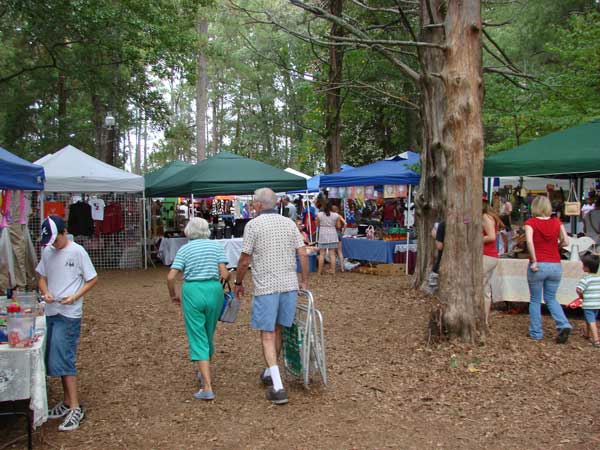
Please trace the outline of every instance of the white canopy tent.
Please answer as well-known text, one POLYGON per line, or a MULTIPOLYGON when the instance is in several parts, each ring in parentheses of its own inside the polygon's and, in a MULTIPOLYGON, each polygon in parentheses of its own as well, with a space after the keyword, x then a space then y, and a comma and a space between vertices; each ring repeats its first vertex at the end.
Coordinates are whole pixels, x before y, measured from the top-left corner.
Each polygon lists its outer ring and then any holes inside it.
MULTIPOLYGON (((141 194, 143 200, 142 204, 143 216, 143 249, 144 265, 147 269, 147 250, 146 246, 147 234, 147 216, 144 190, 145 190, 144 177, 127 172, 103 162, 70 145, 68 145, 55 153, 46 155, 34 163, 43 166, 46 174, 45 193, 98 193, 141 194)), ((42 220, 44 216, 43 197, 40 206, 40 214, 42 220)))
POLYGON ((83 152, 72 146, 68 145, 54 154, 44 156, 34 163, 44 167, 46 175, 45 192, 120 192, 135 193, 144 191, 144 178, 109 165, 83 152))

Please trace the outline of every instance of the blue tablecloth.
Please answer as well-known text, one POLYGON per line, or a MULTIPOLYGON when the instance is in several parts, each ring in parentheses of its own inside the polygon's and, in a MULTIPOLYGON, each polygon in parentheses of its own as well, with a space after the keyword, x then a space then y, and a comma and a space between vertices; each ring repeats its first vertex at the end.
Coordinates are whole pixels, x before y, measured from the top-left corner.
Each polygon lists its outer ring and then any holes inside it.
POLYGON ((392 263, 396 245, 402 244, 406 245, 405 241, 394 241, 374 240, 351 238, 342 238, 342 249, 344 257, 353 259, 384 263, 392 263))

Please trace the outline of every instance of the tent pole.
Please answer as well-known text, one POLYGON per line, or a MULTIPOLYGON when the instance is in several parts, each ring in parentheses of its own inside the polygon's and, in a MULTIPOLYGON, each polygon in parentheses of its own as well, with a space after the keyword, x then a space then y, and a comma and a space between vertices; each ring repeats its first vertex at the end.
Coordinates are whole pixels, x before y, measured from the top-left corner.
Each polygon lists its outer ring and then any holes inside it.
MULTIPOLYGON (((406 228, 406 245, 405 264, 406 262, 405 269, 406 275, 410 274, 409 273, 408 265, 409 263, 409 238, 408 221, 407 219, 406 228)), ((412 189, 412 185, 408 185, 408 201, 407 218, 408 220, 408 216, 410 213, 410 208, 412 189)))
POLYGON ((194 195, 193 194, 189 194, 191 195, 191 207, 188 211, 188 216, 190 220, 195 217, 194 197, 194 195))
POLYGON ((44 205, 45 191, 41 190, 39 195, 40 211, 40 227, 43 222, 44 218, 44 205))
MULTIPOLYGON (((571 233, 576 236, 577 230, 577 219, 575 216, 571 216, 570 219, 570 223, 571 233)), ((570 181, 569 186, 569 196, 571 191, 571 186, 575 185, 575 191, 577 196, 578 177, 574 177, 576 178, 570 178, 569 181, 570 181)), ((567 197, 567 202, 569 199, 569 197, 567 197)), ((575 200, 578 201, 578 199, 575 200)))
POLYGON ((144 244, 143 248, 144 258, 144 269, 146 270, 148 269, 147 240, 147 204, 144 190, 142 194, 143 206, 143 240, 144 244))

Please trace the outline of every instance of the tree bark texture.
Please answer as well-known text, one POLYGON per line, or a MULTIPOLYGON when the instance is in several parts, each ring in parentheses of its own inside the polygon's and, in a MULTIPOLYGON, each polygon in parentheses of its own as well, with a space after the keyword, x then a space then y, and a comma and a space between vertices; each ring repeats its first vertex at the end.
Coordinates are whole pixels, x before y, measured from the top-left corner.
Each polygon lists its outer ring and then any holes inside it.
POLYGON ((207 86, 208 82, 207 75, 207 61, 204 49, 208 42, 208 21, 202 18, 198 18, 196 25, 200 46, 198 55, 197 66, 196 99, 196 133, 197 155, 197 160, 200 161, 206 159, 206 134, 207 96, 207 86))
POLYGON ((102 161, 107 162, 108 157, 106 154, 106 130, 104 126, 104 117, 106 112, 101 100, 100 96, 96 94, 92 94, 91 98, 91 102, 93 114, 92 120, 94 127, 94 145, 96 157, 102 161))
MULTIPOLYGON (((339 171, 342 163, 341 140, 341 90, 343 59, 343 50, 335 46, 329 47, 329 64, 328 81, 326 95, 326 125, 327 138, 325 144, 326 173, 334 173, 339 171)), ((343 8, 343 0, 330 0, 329 4, 331 13, 336 16, 341 17, 343 8)), ((330 35, 335 36, 343 36, 343 28, 335 23, 332 23, 330 35)))
POLYGON ((483 131, 481 115, 483 96, 483 86, 481 52, 481 11, 480 0, 421 0, 422 41, 446 44, 447 50, 428 48, 420 50, 425 68, 421 77, 423 128, 423 149, 421 165, 421 180, 417 198, 419 217, 419 267, 417 283, 425 283, 434 253, 430 231, 435 221, 442 218, 446 223, 444 248, 440 271, 439 297, 445 305, 444 322, 449 335, 459 337, 466 342, 472 342, 485 335, 482 269, 482 238, 481 209, 482 203, 483 131), (425 27, 426 25, 443 23, 444 27, 425 27))
POLYGON ((211 131, 212 135, 211 146, 211 150, 213 155, 217 154, 219 146, 219 126, 218 105, 219 99, 215 98, 212 103, 212 129, 211 131))

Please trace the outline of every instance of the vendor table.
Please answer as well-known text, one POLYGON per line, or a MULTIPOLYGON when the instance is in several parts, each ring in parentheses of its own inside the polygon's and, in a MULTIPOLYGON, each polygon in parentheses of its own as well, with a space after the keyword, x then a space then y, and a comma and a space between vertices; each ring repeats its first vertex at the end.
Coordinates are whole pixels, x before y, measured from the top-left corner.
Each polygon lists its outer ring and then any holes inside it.
MULTIPOLYGON (((530 297, 527 279, 527 272, 529 261, 526 259, 514 259, 500 258, 492 279, 492 296, 494 302, 506 301, 517 302, 529 302, 530 297)), ((576 287, 578 282, 584 275, 580 261, 561 261, 563 271, 561 280, 557 294, 557 300, 563 305, 567 305, 577 298, 576 287)))
POLYGON ((342 238, 342 251, 345 258, 383 263, 394 263, 394 253, 397 245, 399 246, 406 247, 406 242, 402 241, 382 240, 373 240, 357 238, 342 238))
POLYGON ((12 348, 7 344, 0 344, 0 402, 6 402, 30 399, 30 408, 33 413, 33 427, 41 426, 47 419, 47 402, 46 379, 44 356, 46 339, 45 332, 46 326, 45 317, 41 316, 36 318, 36 332, 43 330, 43 335, 29 348, 12 348))
MULTIPOLYGON (((160 243, 158 255, 164 265, 170 266, 174 260, 176 253, 182 246, 188 242, 188 238, 183 237, 177 238, 163 238, 160 243)), ((233 268, 237 267, 237 263, 241 254, 243 243, 243 238, 234 238, 230 239, 215 240, 224 246, 226 256, 229 262, 227 266, 229 268, 233 268)))

